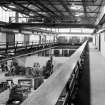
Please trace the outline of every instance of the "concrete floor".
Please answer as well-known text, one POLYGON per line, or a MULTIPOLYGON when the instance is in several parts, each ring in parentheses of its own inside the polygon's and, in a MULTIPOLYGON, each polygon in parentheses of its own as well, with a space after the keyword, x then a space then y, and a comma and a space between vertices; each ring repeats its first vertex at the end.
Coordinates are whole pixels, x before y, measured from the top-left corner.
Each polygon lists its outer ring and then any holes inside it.
MULTIPOLYGON (((100 54, 101 53, 97 51, 92 43, 89 43, 89 53, 87 53, 87 57, 85 63, 87 65, 85 65, 82 78, 81 77, 80 82, 79 93, 77 97, 77 101, 75 105, 105 105, 105 58, 100 54)), ((3 101, 6 101, 8 93, 8 90, 6 91, 1 94, 0 95, 0 105, 5 105, 2 103, 6 103, 3 101)), ((58 63, 58 67, 60 67, 63 62, 60 62, 58 63)), ((61 61, 60 59, 57 61, 61 61)), ((63 61, 63 59, 61 60, 63 61)), ((66 59, 65 60, 66 62, 66 59)), ((57 70, 57 67, 56 68, 57 70)))
POLYGON ((0 94, 0 105, 6 105, 7 100, 8 102, 9 94, 9 89, 1 93, 0 94))
POLYGON ((79 91, 75 100, 75 105, 91 105, 90 102, 91 102, 90 93, 90 66, 89 68, 90 64, 90 60, 89 57, 90 59, 89 55, 90 51, 89 54, 87 50, 85 61, 84 63, 85 67, 84 65, 82 73, 80 80, 79 78, 79 91))
POLYGON ((95 46, 91 43, 89 43, 89 53, 87 53, 87 57, 85 61, 85 65, 84 69, 83 74, 80 80, 79 93, 76 100, 76 104, 74 105, 105 105, 105 58, 101 55, 99 51, 98 52, 96 48, 95 50, 95 46))
MULTIPOLYGON (((6 81, 8 79, 13 79, 14 83, 17 84, 19 78, 20 79, 24 79, 26 77, 20 77, 22 76, 18 77, 19 76, 5 77, 4 74, 6 73, 2 73, 0 70, 0 82, 6 81)), ((54 58, 54 63, 55 67, 54 65, 54 70, 56 70, 61 66, 63 62, 64 62, 69 58, 63 57, 59 58, 61 57, 56 57, 58 58, 54 58)), ((9 90, 7 90, 1 93, 0 94, 0 105, 6 105, 6 101, 8 100, 9 96, 9 90)), ((39 57, 39 60, 38 57, 36 57, 34 56, 33 60, 35 57, 35 61, 39 62, 41 65, 41 66, 44 65, 49 58, 50 57, 45 58, 47 57, 39 57)), ((31 63, 34 63, 32 59, 32 57, 31 57, 26 60, 28 61, 25 61, 27 65, 27 66, 31 63)), ((30 65, 33 66, 32 64, 30 65)))
POLYGON ((90 54, 89 52, 90 56, 90 71, 91 69, 90 73, 90 77, 91 83, 90 81, 91 91, 91 105, 105 105, 105 59, 95 48, 92 43, 89 44, 90 50, 90 54))
MULTIPOLYGON (((38 62, 39 63, 41 67, 46 65, 46 62, 51 58, 49 56, 47 57, 42 56, 32 55, 33 56, 23 57, 17 59, 19 63, 19 64, 23 66, 24 65, 26 67, 33 67, 34 63, 38 62)), ((67 57, 53 57, 53 64, 55 65, 59 63, 63 63, 69 58, 67 57)))

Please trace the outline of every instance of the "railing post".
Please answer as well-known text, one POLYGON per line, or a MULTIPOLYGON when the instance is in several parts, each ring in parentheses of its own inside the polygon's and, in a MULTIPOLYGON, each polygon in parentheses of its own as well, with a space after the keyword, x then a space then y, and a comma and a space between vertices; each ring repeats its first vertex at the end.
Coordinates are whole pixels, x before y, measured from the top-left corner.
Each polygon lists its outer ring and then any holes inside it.
POLYGON ((28 47, 28 43, 26 41, 25 52, 26 53, 27 53, 28 47))
POLYGON ((8 54, 8 44, 10 43, 6 42, 6 46, 5 53, 8 54))
POLYGON ((18 42, 16 42, 15 49, 15 53, 16 55, 16 51, 18 43, 18 42))
POLYGON ((34 45, 33 42, 32 40, 31 48, 33 48, 34 45))

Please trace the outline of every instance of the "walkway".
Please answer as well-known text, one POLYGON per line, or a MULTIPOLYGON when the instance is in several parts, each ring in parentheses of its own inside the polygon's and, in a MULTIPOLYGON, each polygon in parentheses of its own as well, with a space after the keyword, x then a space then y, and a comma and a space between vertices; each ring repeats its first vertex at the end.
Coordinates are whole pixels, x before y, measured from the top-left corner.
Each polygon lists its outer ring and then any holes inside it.
POLYGON ((94 47, 90 42, 89 46, 90 50, 90 54, 89 52, 90 56, 90 73, 91 87, 91 105, 105 105, 105 59, 94 47))
POLYGON ((0 70, 0 83, 3 82, 5 82, 7 78, 6 76, 5 78, 5 73, 0 70))
POLYGON ((9 89, 7 90, 3 91, 5 92, 0 93, 0 105, 6 105, 7 100, 8 102, 9 94, 9 89))
MULTIPOLYGON (((5 92, 0 93, 0 105, 6 105, 6 101, 8 101, 9 95, 9 89, 7 90, 3 91, 5 92)), ((0 82, 6 81, 8 79, 13 79, 14 83, 17 83, 18 79, 24 79, 26 77, 20 77, 16 76, 10 77, 6 77, 3 75, 5 74, 0 71, 0 82)), ((62 64, 63 63, 57 63, 55 69, 58 69, 62 64)))
POLYGON ((79 93, 76 100, 76 105, 105 105, 105 57, 102 56, 99 51, 97 51, 92 43, 89 43, 89 53, 87 53, 87 58, 85 60, 85 65, 82 77, 80 80, 79 93))
MULTIPOLYGON (((100 54, 101 53, 97 51, 92 43, 89 43, 89 53, 87 53, 87 58, 85 60, 85 66, 83 71, 83 75, 80 80, 80 86, 79 93, 77 98, 76 103, 75 105, 105 105, 105 57, 104 57, 100 54)), ((0 95, 0 99, 2 97, 1 93, 0 95)), ((8 93, 9 92, 5 93, 8 94, 8 93)), ((0 104, 1 105, 1 102, 0 104)))

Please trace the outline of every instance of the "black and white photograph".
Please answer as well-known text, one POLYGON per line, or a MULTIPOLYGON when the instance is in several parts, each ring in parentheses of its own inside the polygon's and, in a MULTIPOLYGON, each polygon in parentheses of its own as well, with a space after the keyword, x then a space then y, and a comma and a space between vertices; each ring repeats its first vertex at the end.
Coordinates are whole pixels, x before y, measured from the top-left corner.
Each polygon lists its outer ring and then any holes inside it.
POLYGON ((0 0, 0 105, 105 105, 105 0, 0 0))

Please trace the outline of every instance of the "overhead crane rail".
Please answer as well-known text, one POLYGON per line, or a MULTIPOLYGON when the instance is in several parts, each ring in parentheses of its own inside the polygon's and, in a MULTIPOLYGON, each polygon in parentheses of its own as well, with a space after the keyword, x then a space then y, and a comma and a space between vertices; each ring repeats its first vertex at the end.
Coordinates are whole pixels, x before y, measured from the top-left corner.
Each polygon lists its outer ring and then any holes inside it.
POLYGON ((76 88, 78 84, 79 77, 81 73, 81 72, 83 69, 82 67, 84 63, 86 51, 88 50, 86 50, 87 48, 88 42, 86 42, 88 41, 84 42, 82 46, 79 48, 77 50, 70 58, 67 62, 66 62, 57 70, 55 70, 55 72, 40 86, 37 90, 32 92, 30 95, 21 105, 59 105, 59 103, 59 102, 63 104, 60 104, 61 105, 67 105, 69 102, 69 105, 71 105, 71 102, 72 96, 75 91, 74 91, 76 88))

